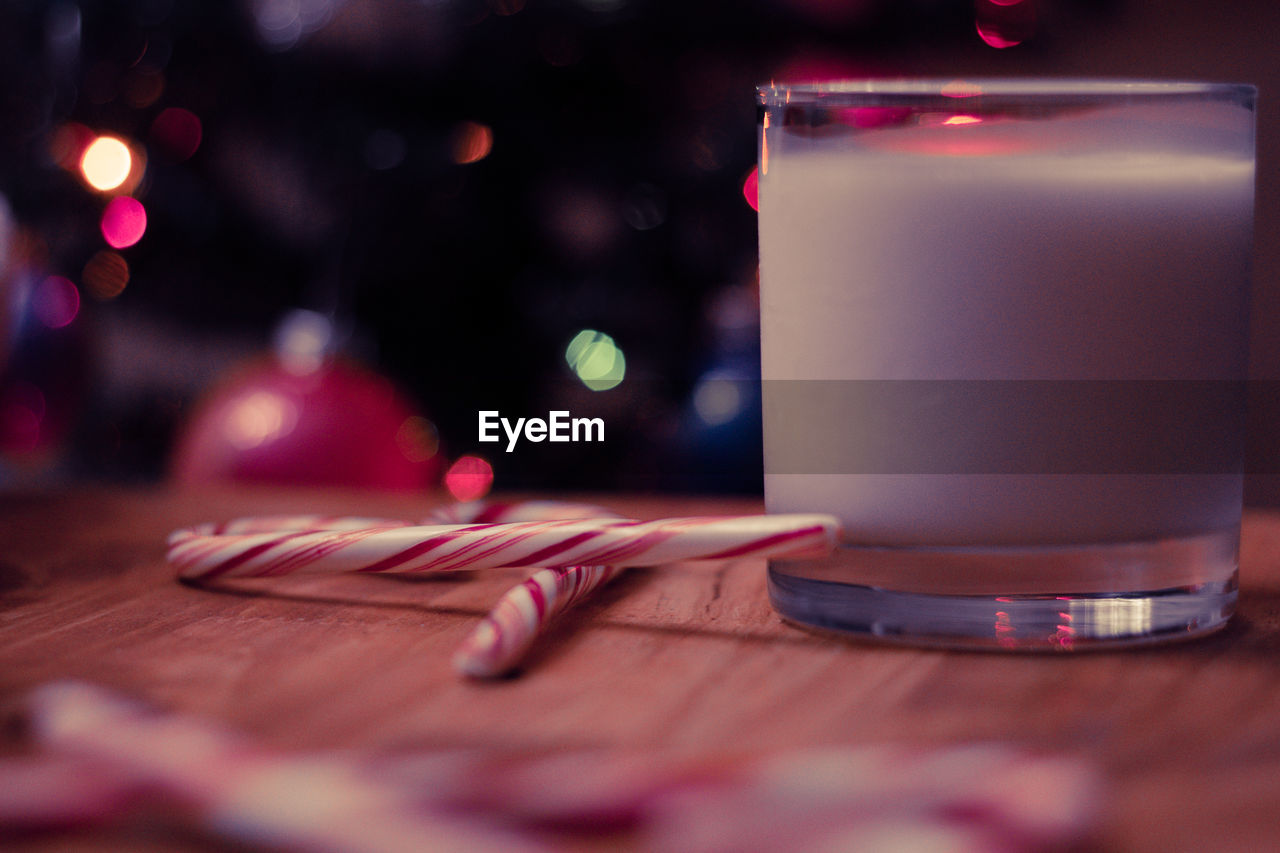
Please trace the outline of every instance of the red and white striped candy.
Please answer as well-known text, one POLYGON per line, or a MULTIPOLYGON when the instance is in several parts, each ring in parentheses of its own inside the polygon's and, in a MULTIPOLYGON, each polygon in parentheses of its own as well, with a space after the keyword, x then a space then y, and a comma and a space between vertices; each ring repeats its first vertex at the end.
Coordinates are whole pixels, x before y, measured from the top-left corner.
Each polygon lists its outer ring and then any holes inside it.
POLYGON ((834 517, 818 514, 683 518, 652 521, 587 519, 489 524, 389 527, 293 532, 215 534, 196 529, 177 532, 171 536, 168 557, 185 579, 276 576, 298 571, 321 572, 345 571, 427 573, 503 567, 601 565, 651 565, 688 560, 745 557, 810 557, 827 555, 836 545, 840 525, 834 517))
MULTIPOLYGON (((509 502, 485 502, 477 501, 454 504, 436 509, 421 521, 421 525, 492 523, 526 521, 541 521, 605 517, 620 518, 617 514, 595 505, 546 500, 509 502)), ((349 530, 412 526, 414 522, 400 519, 314 514, 249 516, 225 522, 199 524, 173 534, 171 541, 182 534, 217 535, 234 535, 256 533, 349 530)))
POLYGON ((100 764, 112 775, 130 779, 155 800, 180 806, 214 832, 249 846, 332 853, 400 853, 404 851, 472 851, 494 853, 546 851, 545 846, 513 832, 415 806, 409 793, 365 771, 342 756, 291 756, 270 751, 228 730, 197 717, 164 713, 90 684, 66 681, 47 684, 35 690, 29 702, 30 727, 38 745, 54 756, 65 755, 100 764))
MULTIPOLYGON (((465 675, 484 678, 504 675, 517 665, 546 626, 560 614, 624 571, 624 566, 578 566, 539 569, 523 582, 505 593, 456 651, 453 660, 455 669, 465 675)), ((598 506, 557 501, 526 501, 513 503, 486 504, 478 502, 455 505, 433 513, 433 518, 463 522, 506 522, 585 518, 618 518, 617 514, 598 506)))
POLYGON ((510 502, 490 502, 476 501, 454 504, 434 510, 422 523, 489 523, 527 521, 545 521, 588 518, 619 518, 618 514, 596 505, 576 503, 554 500, 530 500, 510 502))
MULTIPOLYGON (((506 593, 460 647, 454 657, 454 667, 464 674, 479 677, 501 676, 515 667, 546 625, 562 612, 626 570, 622 565, 574 565, 538 569, 529 578, 506 593)), ((328 531, 353 533, 327 545, 340 544, 367 531, 409 527, 412 523, 395 519, 345 517, 318 515, 248 517, 223 523, 201 525, 174 534, 170 544, 175 548, 193 536, 233 536, 274 533, 281 536, 328 531)), ((618 519, 615 513, 594 505, 545 500, 504 503, 473 502, 456 504, 434 510, 422 524, 487 524, 597 518, 618 519)), ((305 561, 278 563, 269 573, 275 574, 294 565, 306 569, 305 561)), ((292 555, 304 559, 321 552, 324 547, 292 555)), ((238 573, 217 571, 202 577, 233 576, 238 573)))
POLYGON ((414 522, 384 518, 306 514, 298 515, 251 516, 224 522, 199 524, 173 533, 170 537, 171 543, 180 536, 192 534, 207 536, 240 535, 259 533, 284 533, 288 532, 354 530, 410 526, 414 522))
MULTIPOLYGON (((161 711, 93 685, 57 681, 34 690, 26 704, 34 755, 0 760, 0 837, 117 820, 165 813, 167 821, 192 821, 206 832, 246 847, 341 853, 399 853, 403 851, 526 851, 569 848, 640 849, 657 853, 700 851, 870 850, 1023 851, 1093 849, 1091 834, 1105 794, 1097 767, 1066 756, 1037 755, 1010 744, 979 743, 939 746, 826 744, 819 748, 704 755, 607 749, 502 752, 487 748, 417 752, 398 747, 387 753, 281 753, 203 718, 161 711)), ((57 848, 60 837, 37 846, 57 848)))
POLYGON ((540 569, 522 583, 506 593, 457 650, 453 659, 454 668, 463 674, 475 677, 493 677, 505 674, 516 666, 544 627, 560 613, 624 571, 623 567, 599 565, 540 569))

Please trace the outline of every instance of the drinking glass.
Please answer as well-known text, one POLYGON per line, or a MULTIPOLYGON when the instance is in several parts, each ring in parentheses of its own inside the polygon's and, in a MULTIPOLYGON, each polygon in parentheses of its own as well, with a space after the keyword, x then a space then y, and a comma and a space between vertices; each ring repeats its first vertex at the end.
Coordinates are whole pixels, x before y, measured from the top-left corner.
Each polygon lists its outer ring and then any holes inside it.
POLYGON ((1067 650, 1201 635, 1225 624, 1235 604, 1241 506, 1247 315, 1254 181, 1254 88, 1245 85, 1111 80, 868 80, 760 87, 759 232, 766 504, 770 512, 830 512, 841 518, 845 534, 837 555, 821 562, 773 561, 769 567, 769 596, 781 616, 806 626, 917 644, 1067 650))

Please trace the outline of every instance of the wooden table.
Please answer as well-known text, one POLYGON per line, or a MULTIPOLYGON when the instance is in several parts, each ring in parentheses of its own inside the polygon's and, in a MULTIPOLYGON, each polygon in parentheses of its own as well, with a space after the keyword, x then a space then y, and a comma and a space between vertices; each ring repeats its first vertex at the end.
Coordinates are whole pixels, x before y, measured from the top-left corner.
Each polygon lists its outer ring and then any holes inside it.
MULTIPOLYGON (((767 605, 761 560, 633 570, 585 604, 548 636, 519 677, 495 682, 463 681, 450 668, 449 653, 519 572, 497 571, 482 577, 408 580, 382 576, 295 577, 242 582, 234 593, 178 585, 162 558, 166 533, 192 522, 268 512, 312 511, 416 518, 433 504, 429 498, 325 492, 242 491, 204 494, 92 491, 0 497, 0 696, 10 710, 32 686, 64 676, 89 679, 176 709, 209 716, 283 749, 425 745, 534 749, 668 749, 693 753, 833 744, 1007 742, 1084 757, 1103 770, 1108 788, 1097 844, 1113 850, 1280 849, 1280 513, 1249 512, 1244 526, 1240 613, 1225 631, 1200 641, 1148 650, 1051 656, 1014 656, 883 647, 820 638, 782 624, 767 605)), ((753 501, 605 496, 598 501, 635 517, 760 511, 753 501)), ((78 838, 76 850, 114 849, 112 838, 78 838)), ((59 838, 25 839, 24 850, 61 849, 59 838)))

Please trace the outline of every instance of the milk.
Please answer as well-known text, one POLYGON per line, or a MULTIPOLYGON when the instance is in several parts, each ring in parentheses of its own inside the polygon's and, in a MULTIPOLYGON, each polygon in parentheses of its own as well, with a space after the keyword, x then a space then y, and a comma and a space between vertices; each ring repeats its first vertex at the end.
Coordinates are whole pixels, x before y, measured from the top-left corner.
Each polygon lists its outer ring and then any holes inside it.
MULTIPOLYGON (((1240 519, 1240 471, 1206 465, 1185 470, 1079 466, 1054 472, 931 462, 926 470, 869 470, 841 456, 828 469, 795 449, 817 418, 858 446, 893 448, 932 422, 948 421, 936 439, 968 460, 1000 457, 1011 439, 1028 440, 1016 427, 1026 412, 980 422, 954 401, 913 403, 910 426, 859 406, 858 383, 944 380, 980 394, 981 382, 1056 381, 1073 394, 1087 382, 1134 382, 1137 390, 1172 380, 1231 381, 1244 378, 1253 184, 1251 113, 1238 105, 1162 103, 1069 111, 1034 117, 943 112, 917 115, 897 126, 802 134, 776 124, 763 132, 759 213, 766 498, 769 512, 826 511, 842 517, 849 542, 874 545, 993 546, 1139 541, 1234 528, 1240 519), (787 383, 834 379, 812 400, 787 383)), ((1032 436, 1031 441, 1062 442, 1072 436, 1032 436)))

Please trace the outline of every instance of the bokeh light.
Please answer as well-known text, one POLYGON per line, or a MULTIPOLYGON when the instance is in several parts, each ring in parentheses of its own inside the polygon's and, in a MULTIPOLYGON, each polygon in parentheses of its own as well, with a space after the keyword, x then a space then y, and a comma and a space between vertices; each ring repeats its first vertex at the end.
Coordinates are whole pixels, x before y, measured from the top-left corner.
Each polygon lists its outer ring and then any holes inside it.
POLYGON ((298 413, 297 408, 292 401, 280 394, 262 390, 252 392, 234 403, 227 411, 227 416, 224 423, 225 437, 232 446, 242 450, 257 447, 289 433, 297 423, 298 413))
POLYGON ((294 375, 303 376, 314 372, 322 366, 330 350, 334 335, 333 323, 327 316, 313 311, 298 309, 288 313, 277 328, 275 336, 275 351, 283 368, 294 375))
POLYGON ((46 411, 46 403, 44 395, 38 387, 26 382, 18 381, 7 387, 0 394, 0 449, 7 453, 25 454, 37 450, 42 436, 42 425, 46 411))
POLYGON ((758 167, 753 167, 747 175, 743 182, 742 189, 743 195, 748 205, 755 211, 759 211, 758 194, 758 167))
POLYGON ((949 117, 942 122, 943 125, 953 126, 968 125, 981 123, 982 119, 980 117, 969 115, 956 115, 949 117))
POLYGON ((158 149, 173 161, 182 161, 191 157, 197 150, 202 140, 203 129, 200 119, 191 111, 177 107, 169 107, 160 112, 152 123, 150 130, 151 139, 158 149))
POLYGON ((409 455, 425 456, 427 446, 424 425, 405 420, 421 413, 384 377, 341 358, 328 358, 317 371, 302 376, 287 370, 273 352, 237 368, 200 400, 173 443, 172 474, 177 481, 192 484, 232 481, 297 485, 318 485, 420 491, 438 483, 446 463, 438 454, 417 461, 409 455))
POLYGON ((844 124, 857 128, 866 129, 905 124, 913 117, 914 112, 911 108, 901 107, 868 106, 843 109, 837 113, 844 124))
POLYGON ((659 188, 647 183, 641 183, 632 187, 625 200, 622 213, 624 220, 637 231, 648 231, 660 226, 667 218, 667 205, 666 194, 659 188))
POLYGON ((980 96, 982 93, 982 88, 980 84, 959 79, 948 82, 940 90, 940 94, 945 97, 954 98, 963 98, 980 96))
POLYGON ((334 0, 252 0, 251 10, 259 37, 268 49, 282 51, 292 48, 303 38, 323 28, 332 18, 338 3, 334 0))
POLYGON ((976 24, 976 30, 981 39, 988 45, 994 48, 1003 49, 1017 46, 1022 41, 1006 37, 999 27, 979 20, 976 24))
POLYGON ((694 410, 701 421, 708 426, 718 426, 733 421, 744 408, 743 396, 735 380, 709 373, 701 379, 695 388, 692 399, 694 410))
POLYGON ((774 80, 784 80, 794 83, 803 83, 847 79, 864 79, 896 75, 897 70, 864 57, 852 57, 845 53, 806 46, 778 63, 768 76, 774 80))
POLYGON ((445 485, 454 498, 460 501, 468 501, 480 499, 490 492, 493 482, 493 469, 489 462, 479 456, 467 455, 461 457, 450 467, 445 476, 445 485))
POLYGON ((101 219, 100 228, 106 242, 115 249, 122 249, 136 244, 144 235, 147 225, 146 210, 140 202, 130 196, 119 196, 109 202, 101 219))
POLYGON ((82 271, 82 281, 85 288, 93 297, 102 300, 114 299, 122 293, 129 281, 130 271, 127 261, 117 252, 109 250, 100 250, 88 261, 82 271))
POLYGON ((366 139, 364 151, 365 162, 372 169, 380 171, 388 170, 400 165, 405 159, 408 149, 407 141, 401 133, 385 128, 373 130, 366 139))
POLYGON ((493 147, 493 133, 490 127, 482 123, 468 121, 461 124, 454 130, 452 151, 454 163, 467 164, 478 162, 488 156, 493 147))
POLYGON ((975 0, 975 28, 980 38, 991 47, 1002 49, 1013 47, 1026 41, 1034 36, 1037 24, 1037 18, 1033 0, 975 0))
POLYGON ((590 329, 583 329, 571 340, 565 352, 566 362, 583 384, 591 390, 600 391, 609 390, 620 384, 625 376, 625 356, 609 335, 590 329))
POLYGON ((109 191, 120 187, 129 177, 133 167, 133 158, 128 146, 118 138, 110 136, 100 136, 87 146, 80 160, 80 168, 85 180, 95 189, 102 191, 109 191))
POLYGON ((439 449, 439 434, 434 424, 426 418, 418 415, 414 415, 406 418, 397 431, 395 437, 396 444, 407 459, 412 462, 424 462, 435 456, 439 449))
POLYGON ((86 151, 97 137, 90 128, 78 122, 66 122, 58 127, 50 136, 49 145, 50 156, 54 163, 65 169, 72 170, 78 169, 86 151))
POLYGON ((65 327, 74 320, 80 310, 80 297, 77 287, 69 280, 60 276, 48 276, 37 286, 31 296, 31 307, 34 314, 46 327, 53 329, 65 327))
POLYGON ((163 73, 159 69, 143 66, 133 68, 123 81, 123 91, 124 99, 128 105, 136 109, 143 109, 156 103, 163 93, 166 83, 163 73))
POLYGON ((589 264, 604 261, 616 249, 623 234, 622 227, 627 224, 616 199, 599 185, 575 180, 549 182, 540 189, 536 203, 538 208, 538 225, 547 232, 548 243, 570 261, 577 264, 589 264))

